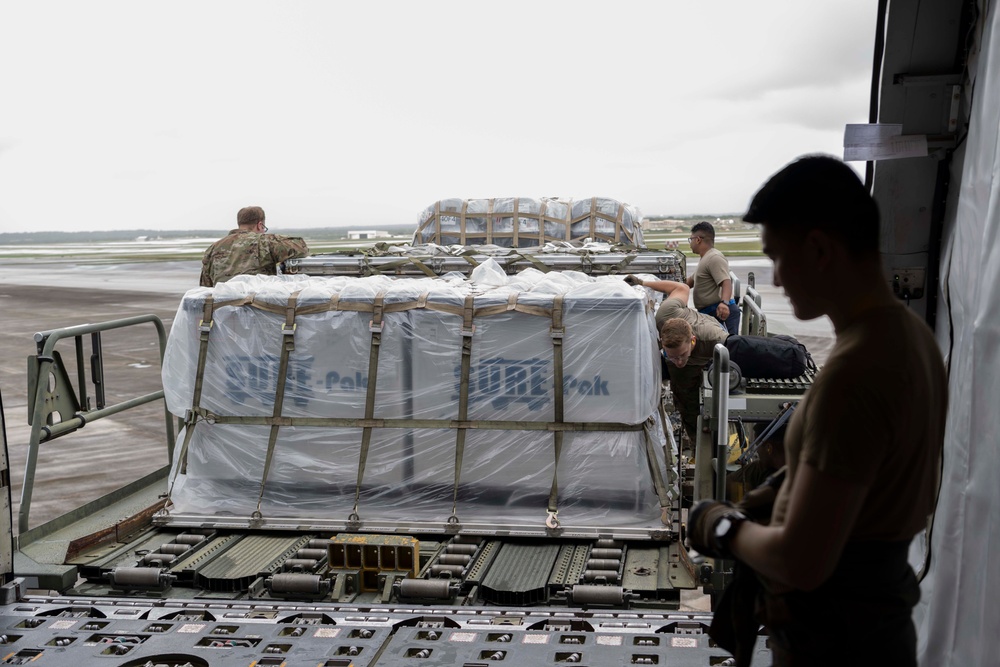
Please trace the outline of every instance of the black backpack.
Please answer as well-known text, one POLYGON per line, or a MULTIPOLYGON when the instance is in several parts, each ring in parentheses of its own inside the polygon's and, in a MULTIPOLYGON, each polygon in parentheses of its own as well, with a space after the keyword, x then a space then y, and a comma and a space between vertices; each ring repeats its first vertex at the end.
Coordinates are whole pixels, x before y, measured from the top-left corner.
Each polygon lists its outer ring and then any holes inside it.
POLYGON ((738 365, 743 377, 783 379, 795 378, 804 374, 807 369, 815 371, 816 366, 807 348, 793 337, 784 335, 773 335, 768 337, 731 335, 725 341, 732 362, 738 365))

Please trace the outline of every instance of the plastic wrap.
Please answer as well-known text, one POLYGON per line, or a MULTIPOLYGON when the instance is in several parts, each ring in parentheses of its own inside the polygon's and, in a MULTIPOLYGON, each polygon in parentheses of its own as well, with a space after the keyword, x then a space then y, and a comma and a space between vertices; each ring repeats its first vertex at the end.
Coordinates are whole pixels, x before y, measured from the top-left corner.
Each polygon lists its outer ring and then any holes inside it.
POLYGON ((645 290, 629 287, 619 278, 529 270, 511 277, 491 260, 478 266, 470 278, 452 275, 428 279, 241 277, 215 287, 191 290, 182 300, 168 340, 163 375, 167 407, 176 415, 196 414, 175 449, 171 499, 177 512, 249 515, 260 497, 264 516, 347 517, 359 489, 359 514, 365 519, 445 521, 452 511, 459 432, 466 433, 459 479, 457 514, 464 520, 537 521, 547 508, 555 463, 553 431, 538 426, 557 422, 554 385, 556 339, 561 350, 563 371, 563 421, 601 430, 565 432, 558 467, 559 509, 562 520, 584 525, 651 525, 659 522, 659 501, 648 458, 662 471, 663 432, 657 411, 660 381, 652 307, 645 290), (370 441, 359 488, 358 479, 365 428, 352 422, 365 417, 374 329, 371 305, 380 297, 383 307, 372 417, 385 422, 368 430, 370 441), (291 418, 277 427, 268 476, 263 480, 283 346, 287 337, 289 299, 294 292, 294 348, 288 352, 281 417, 291 418), (460 415, 464 328, 470 336, 466 430, 449 427, 460 415), (203 330, 208 329, 200 399, 194 397, 203 330), (560 301, 564 332, 553 338, 553 306, 560 301), (208 296, 214 301, 210 328, 203 324, 208 296), (474 309, 467 320, 463 313, 470 295, 474 309), (253 423, 232 423, 241 416, 253 423))

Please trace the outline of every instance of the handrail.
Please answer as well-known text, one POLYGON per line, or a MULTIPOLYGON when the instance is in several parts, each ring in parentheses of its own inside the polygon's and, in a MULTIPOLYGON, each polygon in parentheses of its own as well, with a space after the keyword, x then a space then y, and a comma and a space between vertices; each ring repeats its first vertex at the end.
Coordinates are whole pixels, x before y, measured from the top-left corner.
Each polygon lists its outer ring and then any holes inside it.
POLYGON ((729 275, 732 285, 732 296, 731 298, 735 300, 738 305, 741 300, 741 282, 734 272, 730 270, 729 275))
POLYGON ((748 287, 743 297, 742 304, 744 308, 744 316, 741 323, 741 335, 748 335, 763 336, 767 334, 767 319, 760 305, 760 295, 754 288, 748 287))
POLYGON ((716 429, 716 450, 715 454, 716 462, 716 499, 722 501, 726 500, 726 482, 729 442, 728 413, 730 362, 728 349, 721 343, 717 343, 713 349, 712 389, 714 418, 716 429))
MULTIPOLYGON (((159 317, 149 314, 97 323, 50 330, 33 334, 38 349, 34 396, 32 410, 31 429, 18 517, 18 531, 23 534, 29 527, 28 522, 37 460, 40 444, 80 428, 91 422, 116 414, 125 410, 165 398, 162 389, 109 406, 104 406, 102 398, 97 409, 89 410, 85 404, 70 418, 51 425, 46 424, 46 397, 48 385, 48 376, 55 362, 54 354, 56 345, 59 341, 68 338, 76 338, 77 367, 80 374, 80 396, 86 400, 85 380, 83 373, 81 336, 150 322, 155 326, 158 336, 161 367, 166 345, 166 334, 164 326, 159 317)), ((174 433, 172 417, 164 403, 168 453, 168 458, 172 459, 174 433)), ((103 368, 94 368, 94 375, 103 377, 103 368)))

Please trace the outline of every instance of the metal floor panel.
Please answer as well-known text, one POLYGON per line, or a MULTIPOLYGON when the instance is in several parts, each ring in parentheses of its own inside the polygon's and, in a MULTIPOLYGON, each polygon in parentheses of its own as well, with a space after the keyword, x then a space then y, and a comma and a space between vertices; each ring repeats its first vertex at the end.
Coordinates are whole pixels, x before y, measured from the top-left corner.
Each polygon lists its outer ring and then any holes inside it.
POLYGON ((541 603, 547 600, 547 584, 560 549, 558 544, 545 544, 531 545, 512 543, 506 543, 501 548, 481 584, 481 594, 484 600, 497 604, 522 606, 541 603))
POLYGON ((314 535, 297 536, 293 535, 248 535, 222 552, 197 571, 195 579, 198 584, 212 591, 232 591, 245 590, 256 577, 263 573, 271 573, 278 568, 283 560, 307 543, 314 535))
MULTIPOLYGON (((318 665, 324 667, 369 667, 427 665, 485 666, 495 664, 533 667, 572 664, 594 667, 613 665, 646 664, 694 667, 722 664, 730 656, 712 643, 707 635, 711 614, 671 613, 557 612, 544 608, 507 613, 484 607, 432 608, 230 603, 165 601, 147 605, 130 600, 106 600, 104 605, 89 608, 90 601, 33 596, 5 608, 0 620, 0 653, 7 664, 34 664, 67 667, 94 664, 134 667, 146 664, 201 667, 318 665)), ((762 667, 772 663, 765 636, 759 636, 751 667, 762 667)))

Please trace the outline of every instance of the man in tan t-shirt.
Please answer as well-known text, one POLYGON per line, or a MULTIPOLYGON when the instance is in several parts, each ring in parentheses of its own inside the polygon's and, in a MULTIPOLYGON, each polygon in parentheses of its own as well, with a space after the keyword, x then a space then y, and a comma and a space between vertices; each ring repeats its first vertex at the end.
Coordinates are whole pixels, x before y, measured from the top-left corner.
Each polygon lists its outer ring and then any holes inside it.
POLYGON ((694 308, 699 312, 716 318, 723 323, 727 331, 732 335, 739 334, 740 313, 734 294, 728 259, 715 247, 715 229, 708 221, 702 221, 693 226, 688 240, 692 250, 701 257, 693 274, 687 278, 687 285, 693 289, 692 293, 694 308))
POLYGON ((916 666, 916 636, 911 614, 921 592, 907 557, 910 541, 925 525, 934 508, 947 407, 947 381, 941 354, 930 328, 894 297, 884 276, 878 245, 879 216, 876 204, 851 168, 831 156, 806 156, 781 169, 755 194, 744 220, 762 224, 764 250, 774 263, 774 285, 783 287, 797 317, 807 321, 827 314, 834 324, 837 339, 828 360, 791 418, 785 440, 788 473, 778 490, 770 525, 749 522, 737 509, 720 501, 703 501, 692 508, 687 526, 693 547, 705 555, 739 559, 755 571, 763 587, 755 602, 760 614, 749 627, 755 637, 758 619, 767 627, 775 665, 874 664, 916 666), (844 628, 850 628, 851 641, 844 641, 844 628))

